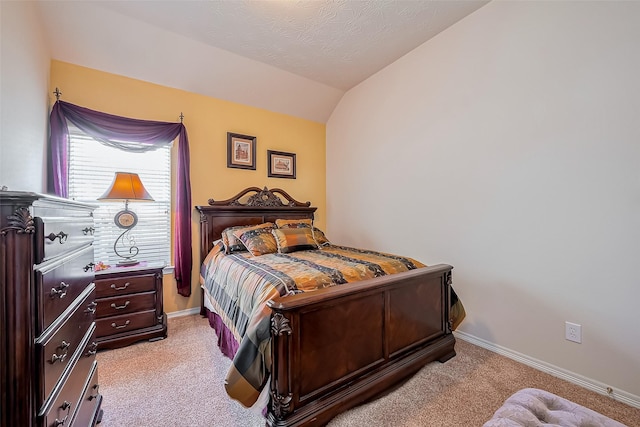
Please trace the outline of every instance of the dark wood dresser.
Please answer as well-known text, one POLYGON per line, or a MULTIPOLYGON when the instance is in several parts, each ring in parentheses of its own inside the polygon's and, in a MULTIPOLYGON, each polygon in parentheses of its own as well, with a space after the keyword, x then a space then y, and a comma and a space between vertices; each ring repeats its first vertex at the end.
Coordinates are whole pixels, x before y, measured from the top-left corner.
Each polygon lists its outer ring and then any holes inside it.
POLYGON ((95 280, 96 287, 97 319, 97 342, 99 350, 123 347, 138 341, 162 339, 167 337, 167 319, 163 309, 163 265, 141 263, 130 267, 114 267, 97 272, 95 280))
POLYGON ((102 397, 99 392, 96 336, 93 232, 93 206, 37 193, 0 191, 0 426, 5 427, 28 427, 93 426, 100 420, 102 397))

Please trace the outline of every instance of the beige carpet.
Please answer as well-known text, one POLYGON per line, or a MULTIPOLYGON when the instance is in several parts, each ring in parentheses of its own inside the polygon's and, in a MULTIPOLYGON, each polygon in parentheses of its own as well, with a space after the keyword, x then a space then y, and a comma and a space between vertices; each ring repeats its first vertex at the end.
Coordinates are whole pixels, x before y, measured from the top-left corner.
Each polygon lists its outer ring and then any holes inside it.
MULTIPOLYGON (((164 341, 144 342, 120 349, 98 352, 100 389, 104 397, 102 427, 143 427, 155 425, 187 427, 214 426, 237 427, 264 426, 264 421, 261 416, 246 409, 226 396, 223 383, 230 361, 219 352, 215 340, 215 335, 205 318, 196 315, 169 319, 169 337, 164 341)), ((444 364, 436 362, 430 364, 393 392, 381 398, 343 413, 329 423, 329 427, 378 426, 410 427, 439 426, 481 426, 510 395, 523 388, 532 387, 547 390, 601 413, 631 427, 640 427, 640 410, 592 392, 466 342, 458 340, 456 346, 457 356, 444 364)))

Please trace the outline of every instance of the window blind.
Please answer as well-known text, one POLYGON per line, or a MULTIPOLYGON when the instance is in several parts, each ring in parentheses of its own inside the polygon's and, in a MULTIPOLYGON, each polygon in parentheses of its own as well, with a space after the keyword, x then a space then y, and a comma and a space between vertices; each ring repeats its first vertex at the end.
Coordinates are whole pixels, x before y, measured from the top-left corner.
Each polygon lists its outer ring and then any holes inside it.
MULTIPOLYGON (((102 262, 109 265, 115 265, 121 258, 116 255, 113 249, 114 242, 124 230, 117 227, 114 222, 114 215, 125 207, 123 201, 101 201, 97 200, 111 185, 116 171, 137 173, 150 195, 154 198, 154 202, 140 201, 129 201, 129 209, 137 214, 139 223, 129 232, 129 236, 140 251, 135 258, 140 261, 170 263, 171 241, 170 227, 171 219, 171 147, 167 146, 144 152, 131 152, 104 145, 88 136, 78 129, 70 126, 69 163, 69 197, 76 200, 93 203, 99 206, 94 212, 95 228, 95 263, 102 262)), ((136 145, 135 141, 127 144, 136 145)))

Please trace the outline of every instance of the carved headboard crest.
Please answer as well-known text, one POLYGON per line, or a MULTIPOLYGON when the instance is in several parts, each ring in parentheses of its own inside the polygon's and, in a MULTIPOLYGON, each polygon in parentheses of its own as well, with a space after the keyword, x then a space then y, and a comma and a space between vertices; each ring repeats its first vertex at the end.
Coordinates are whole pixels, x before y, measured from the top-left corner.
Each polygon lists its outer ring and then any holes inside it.
POLYGON ((270 190, 266 187, 262 189, 255 187, 249 187, 239 193, 235 196, 229 199, 221 201, 208 200, 208 204, 212 206, 239 206, 262 207, 309 207, 311 203, 308 201, 303 203, 294 199, 287 193, 284 190, 275 188, 270 190), (256 193, 249 197, 245 203, 241 203, 240 199, 251 192, 256 193), (283 198, 289 203, 286 204, 282 202, 283 198), (281 194, 282 198, 276 195, 275 193, 281 194))

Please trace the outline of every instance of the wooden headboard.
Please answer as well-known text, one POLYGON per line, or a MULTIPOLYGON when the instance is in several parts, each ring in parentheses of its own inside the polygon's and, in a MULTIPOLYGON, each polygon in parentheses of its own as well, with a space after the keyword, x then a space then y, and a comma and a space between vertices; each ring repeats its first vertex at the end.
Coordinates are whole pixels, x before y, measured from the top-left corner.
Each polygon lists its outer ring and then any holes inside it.
POLYGON ((213 242, 221 238, 222 231, 228 227, 238 225, 254 225, 266 222, 273 222, 277 219, 288 219, 313 218, 317 207, 311 207, 309 202, 298 202, 281 189, 272 189, 251 187, 242 191, 230 199, 219 201, 209 200, 207 206, 195 206, 200 214, 200 264, 213 246, 213 242))

